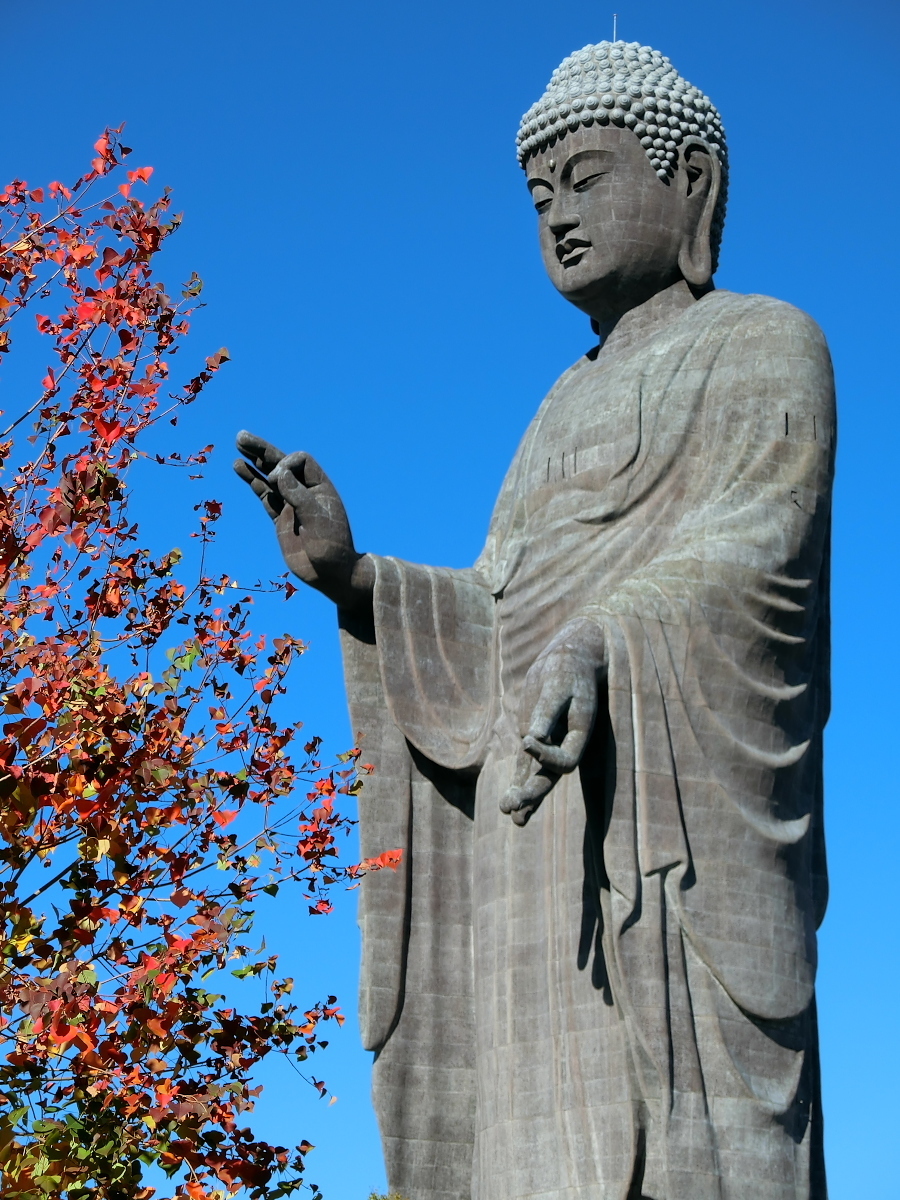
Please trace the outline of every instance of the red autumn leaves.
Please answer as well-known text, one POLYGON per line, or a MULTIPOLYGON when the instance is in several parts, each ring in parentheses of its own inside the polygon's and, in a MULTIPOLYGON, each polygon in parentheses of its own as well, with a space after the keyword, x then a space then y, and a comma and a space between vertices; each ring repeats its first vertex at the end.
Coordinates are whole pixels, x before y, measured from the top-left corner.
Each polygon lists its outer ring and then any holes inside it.
POLYGON ((361 787, 355 749, 331 772, 318 759, 319 740, 297 745, 297 725, 282 724, 276 712, 291 662, 305 647, 289 634, 269 644, 248 629, 251 595, 207 566, 222 505, 211 499, 197 505, 193 569, 177 579, 181 551, 151 555, 130 508, 129 472, 140 458, 158 470, 201 467, 212 447, 182 458, 142 451, 141 435, 194 400, 229 356, 222 349, 181 387, 169 382, 169 358, 184 335, 201 282, 193 275, 175 302, 152 274, 153 258, 177 226, 167 194, 149 204, 136 197, 152 169, 131 170, 117 189, 110 178, 128 152, 112 129, 97 142, 91 171, 72 185, 30 189, 18 180, 0 194, 0 352, 10 351, 10 324, 29 309, 52 358, 34 404, 0 421, 0 698, 5 716, 0 743, 0 1190, 10 1200, 143 1200, 155 1194, 142 1173, 154 1164, 171 1176, 171 1195, 203 1200, 217 1191, 278 1198, 301 1187, 308 1142, 288 1150, 257 1137, 248 1124, 257 1094, 253 1070, 268 1054, 282 1054, 321 1093, 327 1089, 303 1065, 322 1046, 321 1027, 343 1019, 334 998, 303 1008, 292 1001, 293 980, 277 978, 277 959, 254 947, 251 932, 255 902, 293 882, 310 914, 327 913, 331 886, 400 862, 396 851, 345 869, 337 861, 337 838, 349 829, 334 800, 361 787), (231 995, 234 977, 264 980, 267 999, 246 1012, 231 995))

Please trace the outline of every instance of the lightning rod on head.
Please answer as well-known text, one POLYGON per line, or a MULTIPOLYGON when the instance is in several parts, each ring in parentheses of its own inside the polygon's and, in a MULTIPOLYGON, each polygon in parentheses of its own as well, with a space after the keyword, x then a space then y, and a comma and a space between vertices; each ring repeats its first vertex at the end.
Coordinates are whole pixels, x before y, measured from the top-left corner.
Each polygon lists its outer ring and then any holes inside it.
POLYGON ((617 15, 615 12, 613 15, 613 42, 617 41, 617 15))

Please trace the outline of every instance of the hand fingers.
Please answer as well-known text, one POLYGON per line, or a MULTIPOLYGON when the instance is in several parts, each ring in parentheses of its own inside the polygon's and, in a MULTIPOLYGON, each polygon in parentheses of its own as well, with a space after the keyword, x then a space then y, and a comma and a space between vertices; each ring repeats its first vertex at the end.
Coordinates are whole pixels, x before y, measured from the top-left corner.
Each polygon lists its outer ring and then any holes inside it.
POLYGON ((543 690, 533 713, 528 732, 523 741, 524 749, 543 765, 559 772, 569 772, 578 765, 592 730, 596 714, 597 700, 596 678, 592 675, 579 678, 570 686, 561 688, 557 679, 549 680, 543 690), (567 731, 560 745, 550 743, 550 737, 563 712, 566 716, 567 731))
POLYGON ((274 519, 278 516, 283 508, 283 501, 279 494, 271 487, 267 480, 256 471, 249 463, 242 459, 237 459, 234 463, 235 473, 250 486, 253 491, 260 499, 268 515, 274 519))
POLYGON ((543 765, 561 773, 571 772, 580 762, 590 731, 576 730, 568 733, 559 746, 541 743, 529 736, 524 737, 523 744, 526 751, 531 754, 543 765))
POLYGON ((555 781, 554 776, 542 771, 536 771, 524 784, 511 786, 500 803, 500 808, 504 813, 511 814, 526 808, 531 812, 535 810, 539 802, 551 789, 555 781))
POLYGON ((539 805, 541 799, 537 799, 533 805, 526 805, 514 811, 510 815, 511 819, 514 824, 520 827, 524 827, 539 805))
POLYGON ((267 476, 284 457, 283 452, 272 444, 246 430, 241 430, 238 434, 236 440, 237 447, 241 453, 251 460, 256 468, 267 476))
POLYGON ((546 773, 537 771, 522 784, 511 786, 500 803, 501 812, 508 813, 515 811, 528 804, 532 804, 547 794, 554 782, 554 778, 546 773))
POLYGON ((299 459, 297 454, 290 454, 269 474, 269 481, 287 503, 291 505, 298 513, 301 509, 308 489, 302 478, 302 472, 299 479, 295 466, 299 466, 301 473, 303 465, 291 461, 299 459))
POLYGON ((269 476, 269 481, 302 518, 303 510, 308 508, 308 501, 312 499, 316 511, 336 516, 343 513, 342 503, 336 490, 328 477, 316 461, 307 452, 293 452, 283 458, 269 476), (315 497, 309 496, 314 489, 315 497))
POLYGON ((281 473, 289 472, 306 488, 323 487, 327 490, 334 491, 334 487, 326 473, 314 458, 305 451, 297 451, 284 456, 279 462, 276 469, 281 473))
POLYGON ((557 777, 539 768, 524 784, 515 784, 510 787, 500 804, 501 811, 510 815, 515 824, 523 826, 538 807, 543 798, 552 789, 557 777))
POLYGON ((544 681, 537 700, 534 704, 528 724, 527 734, 539 742, 549 742, 552 733, 571 700, 571 687, 568 681, 552 677, 544 681))
POLYGON ((536 809, 543 798, 550 790, 558 776, 546 770, 520 747, 517 759, 513 782, 500 802, 501 811, 508 814, 515 814, 512 819, 522 825, 536 809))
POLYGON ((596 674, 573 668, 572 664, 564 663, 562 669, 547 674, 543 679, 538 697, 532 708, 526 733, 540 742, 548 742, 560 718, 567 713, 567 729, 590 727, 593 722, 596 705, 597 691, 596 674))

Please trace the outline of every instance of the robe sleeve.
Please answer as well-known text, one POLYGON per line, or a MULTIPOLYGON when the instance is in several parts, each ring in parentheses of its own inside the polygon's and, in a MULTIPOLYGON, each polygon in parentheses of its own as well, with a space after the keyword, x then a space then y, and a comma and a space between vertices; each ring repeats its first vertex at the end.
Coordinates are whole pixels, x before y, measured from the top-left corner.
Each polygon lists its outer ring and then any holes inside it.
MULTIPOLYGON (((416 790, 431 790, 413 761, 413 748, 438 767, 458 769, 478 766, 490 729, 494 635, 492 595, 477 569, 458 571, 418 566, 390 558, 377 558, 372 621, 343 618, 342 641, 349 702, 354 729, 365 736, 365 755, 376 767, 360 795, 360 842, 363 857, 374 857, 387 850, 401 849, 404 855, 398 872, 386 870, 364 876, 359 895, 362 959, 360 978, 360 1020, 364 1046, 379 1051, 395 1030, 404 1005, 411 942, 419 958, 439 936, 436 930, 414 918, 417 902, 435 883, 422 876, 442 840, 458 843, 453 874, 468 878, 469 840, 453 824, 454 814, 432 812, 447 805, 437 792, 428 800, 419 795, 432 824, 452 822, 444 834, 425 834, 422 819, 413 835, 416 790)), ((458 976, 464 979, 467 952, 460 942, 458 976)))
POLYGON ((737 1005, 761 1018, 782 1019, 802 1011, 811 998, 815 972, 815 929, 823 914, 826 884, 821 821, 821 735, 828 713, 828 541, 835 424, 832 369, 823 337, 810 318, 779 302, 755 298, 749 314, 722 345, 707 376, 696 458, 689 465, 671 534, 653 559, 583 611, 602 625, 607 637, 614 788, 606 857, 611 883, 639 914, 643 879, 656 872, 665 874, 686 935, 737 1005))
POLYGON ((489 731, 494 661, 493 597, 478 569, 452 570, 419 566, 391 558, 376 559, 377 580, 373 599, 375 636, 386 703, 393 723, 426 758, 444 767, 458 769, 479 765, 489 731))
MULTIPOLYGON (((473 773, 481 763, 493 721, 496 638, 492 576, 495 572, 495 548, 508 517, 509 484, 502 491, 484 553, 472 569, 456 570, 420 566, 392 558, 374 556, 376 579, 371 620, 343 615, 341 632, 347 689, 354 730, 365 735, 365 756, 376 765, 360 796, 360 838, 363 857, 375 857, 386 850, 401 849, 404 857, 398 872, 382 871, 364 877, 359 894, 362 958, 360 981, 360 1017, 364 1046, 379 1052, 395 1032, 403 1010, 410 955, 422 959, 434 954, 440 931, 415 915, 422 904, 441 911, 445 927, 456 926, 460 906, 455 895, 436 896, 432 864, 436 853, 445 857, 443 890, 452 893, 452 878, 469 879, 470 838, 466 833, 468 804, 459 798, 467 789, 474 795, 473 773), (430 764, 461 775, 458 780, 446 779, 442 793, 421 772, 430 764)), ((445 1036, 448 1017, 438 1006, 428 1018, 415 1018, 434 1037, 445 1036)), ((459 932, 455 976, 466 979, 470 954, 468 933, 459 932)))
POLYGON ((358 914, 362 946, 359 1003, 360 1030, 364 1047, 376 1051, 384 1045, 399 1017, 404 992, 406 956, 405 942, 410 894, 412 798, 411 767, 408 744, 387 713, 371 620, 342 613, 340 631, 351 719, 355 737, 361 738, 365 760, 375 764, 375 773, 367 779, 360 795, 360 849, 362 858, 373 858, 389 850, 400 850, 403 856, 397 870, 383 870, 364 876, 360 886, 358 914))

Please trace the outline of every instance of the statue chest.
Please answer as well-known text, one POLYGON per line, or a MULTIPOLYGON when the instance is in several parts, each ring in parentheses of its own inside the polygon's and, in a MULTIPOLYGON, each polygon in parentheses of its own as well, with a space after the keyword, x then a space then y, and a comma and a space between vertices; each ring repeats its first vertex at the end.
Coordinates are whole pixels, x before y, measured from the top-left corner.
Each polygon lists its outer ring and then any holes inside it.
POLYGON ((562 378, 542 406, 526 436, 516 474, 508 519, 499 537, 492 575, 492 592, 507 595, 509 619, 519 621, 528 609, 557 607, 558 594, 574 602, 581 578, 589 588, 627 568, 641 547, 649 553, 662 508, 684 493, 687 473, 702 440, 704 375, 686 364, 684 349, 658 343, 605 363, 601 360, 580 365, 562 378))
POLYGON ((529 435, 522 470, 519 497, 530 516, 540 511, 563 492, 602 493, 628 472, 638 459, 642 447, 647 401, 640 372, 634 369, 618 370, 594 362, 574 372, 551 395, 536 418, 529 435))

